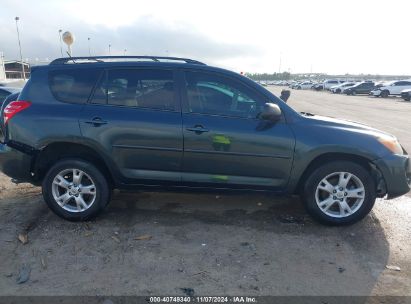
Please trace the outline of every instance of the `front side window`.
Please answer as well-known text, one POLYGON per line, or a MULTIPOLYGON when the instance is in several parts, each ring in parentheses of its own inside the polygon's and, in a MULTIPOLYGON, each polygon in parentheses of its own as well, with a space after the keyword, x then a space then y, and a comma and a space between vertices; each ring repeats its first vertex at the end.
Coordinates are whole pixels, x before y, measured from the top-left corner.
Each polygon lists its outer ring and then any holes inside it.
POLYGON ((91 101, 93 103, 132 107, 147 108, 166 110, 176 110, 175 93, 174 87, 173 72, 168 70, 123 69, 109 70, 102 78, 97 86, 91 101))
POLYGON ((187 105, 189 113, 196 113, 247 118, 256 118, 264 103, 256 95, 256 94, 246 87, 236 81, 210 73, 194 72, 186 72, 187 105))
POLYGON ((63 102, 74 103, 86 103, 88 99, 100 73, 100 71, 96 69, 63 69, 59 70, 53 70, 49 72, 49 83, 50 89, 52 93, 56 99, 63 102))

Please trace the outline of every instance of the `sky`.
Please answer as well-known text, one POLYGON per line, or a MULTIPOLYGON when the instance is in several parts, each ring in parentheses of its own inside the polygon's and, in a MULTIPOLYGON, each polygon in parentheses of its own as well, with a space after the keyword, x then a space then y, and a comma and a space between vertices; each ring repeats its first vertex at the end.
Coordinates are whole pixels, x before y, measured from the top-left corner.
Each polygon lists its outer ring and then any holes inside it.
MULTIPOLYGON (((410 22, 411 0, 346 0, 342 1, 322 0, 246 0, 169 1, 157 0, 36 0, 0 0, 0 49, 6 60, 19 59, 19 53, 15 17, 21 18, 18 22, 23 56, 31 62, 50 60, 61 56, 59 29, 74 33, 73 56, 89 56, 89 47, 91 55, 108 55, 111 43, 111 55, 123 55, 126 48, 126 55, 149 55, 186 57, 199 60, 209 64, 240 72, 256 73, 286 71, 293 73, 363 74, 397 75, 411 75, 411 27, 410 22)), ((67 49, 63 43, 63 53, 67 49)))

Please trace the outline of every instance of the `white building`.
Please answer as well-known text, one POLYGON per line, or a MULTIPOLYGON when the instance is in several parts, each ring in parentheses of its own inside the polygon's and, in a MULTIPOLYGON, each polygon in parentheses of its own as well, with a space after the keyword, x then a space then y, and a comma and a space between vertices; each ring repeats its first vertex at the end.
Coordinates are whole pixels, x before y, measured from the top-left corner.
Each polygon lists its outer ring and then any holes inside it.
POLYGON ((4 56, 2 52, 0 52, 0 81, 4 81, 6 78, 5 68, 4 61, 4 56))

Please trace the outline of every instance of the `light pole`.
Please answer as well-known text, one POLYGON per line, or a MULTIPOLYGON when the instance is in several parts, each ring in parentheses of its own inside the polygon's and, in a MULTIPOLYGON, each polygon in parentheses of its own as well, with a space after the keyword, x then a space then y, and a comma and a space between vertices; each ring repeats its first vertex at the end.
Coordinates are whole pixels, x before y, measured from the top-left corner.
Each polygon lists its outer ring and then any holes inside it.
POLYGON ((109 56, 111 56, 111 44, 108 45, 109 56))
POLYGON ((126 56, 127 49, 124 49, 124 56, 126 56))
POLYGON ((61 35, 62 31, 60 28, 58 32, 59 32, 59 38, 60 48, 61 56, 63 57, 62 42, 62 33, 61 35))
POLYGON ((19 17, 15 17, 16 25, 17 34, 19 47, 20 57, 21 62, 22 74, 24 80, 26 79, 25 76, 25 72, 23 60, 22 55, 21 42, 20 44, 19 30, 18 25, 19 17))
POLYGON ((89 56, 91 57, 90 41, 90 39, 92 38, 88 37, 88 46, 89 56))

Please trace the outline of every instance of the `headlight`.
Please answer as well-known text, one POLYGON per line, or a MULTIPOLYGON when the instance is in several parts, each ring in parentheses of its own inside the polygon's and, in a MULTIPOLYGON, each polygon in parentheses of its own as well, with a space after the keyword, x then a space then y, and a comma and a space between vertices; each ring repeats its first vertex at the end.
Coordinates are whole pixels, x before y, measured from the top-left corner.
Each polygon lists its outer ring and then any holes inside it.
POLYGON ((382 144, 393 153, 396 154, 402 155, 403 154, 403 150, 401 146, 396 138, 390 137, 386 136, 388 137, 379 137, 378 139, 381 144, 382 144))

